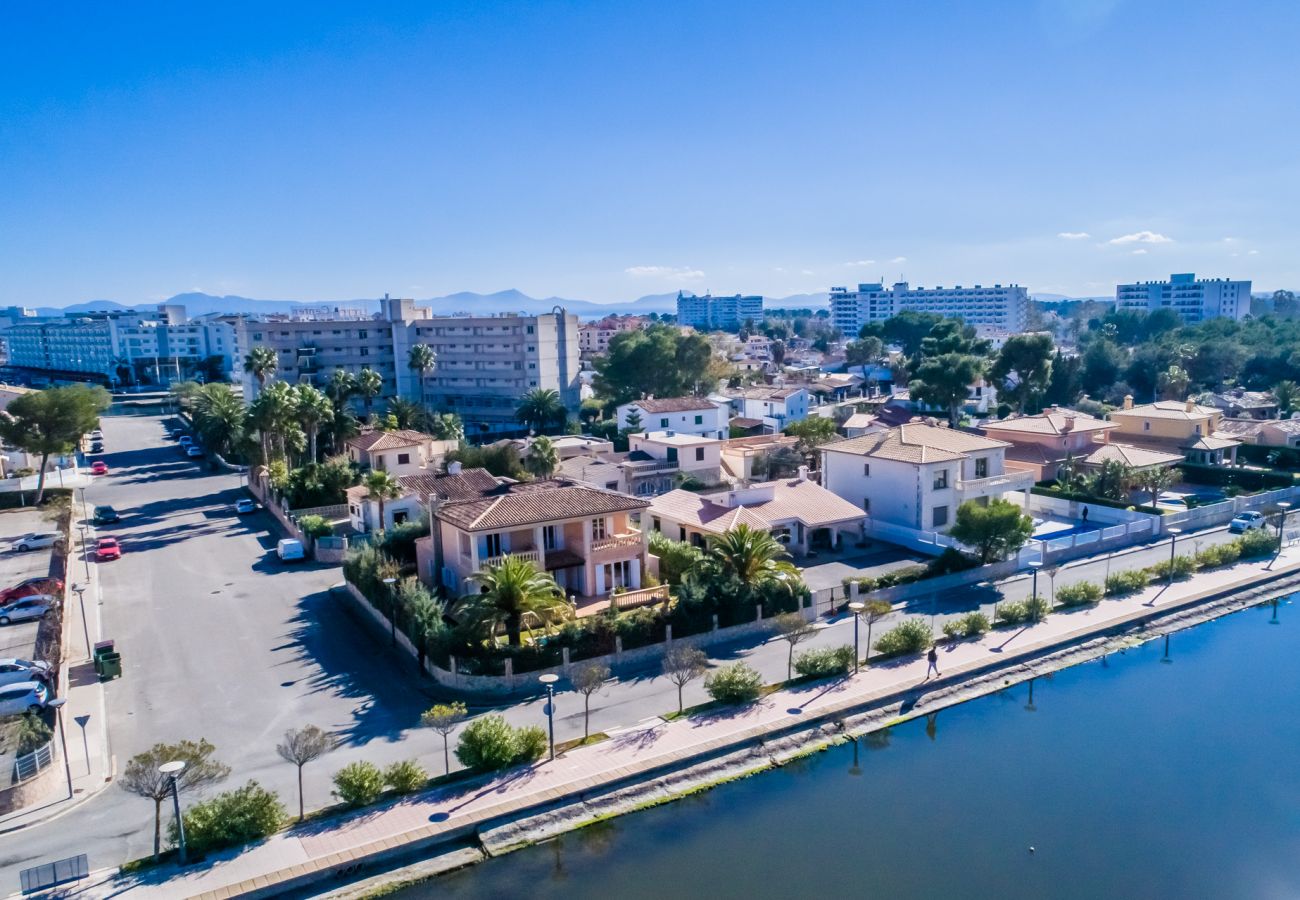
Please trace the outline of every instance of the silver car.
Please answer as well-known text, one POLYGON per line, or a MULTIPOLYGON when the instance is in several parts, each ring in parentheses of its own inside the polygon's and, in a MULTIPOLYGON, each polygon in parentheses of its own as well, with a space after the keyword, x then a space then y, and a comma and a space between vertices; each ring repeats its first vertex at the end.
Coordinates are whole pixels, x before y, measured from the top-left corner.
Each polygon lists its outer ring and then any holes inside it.
POLYGON ((59 534, 52 533, 31 533, 15 539, 12 543, 12 549, 22 552, 54 546, 59 539, 59 534))
POLYGON ((21 715, 29 712, 36 713, 44 709, 49 697, 49 689, 45 684, 33 681, 22 681, 0 687, 0 716, 8 716, 21 715))
POLYGON ((49 664, 42 661, 34 661, 17 658, 0 658, 0 687, 10 684, 21 682, 34 681, 48 682, 51 674, 49 664))
POLYGON ((0 607, 0 626, 8 625, 14 622, 43 618, 55 605, 55 598, 50 595, 30 595, 18 599, 0 607))

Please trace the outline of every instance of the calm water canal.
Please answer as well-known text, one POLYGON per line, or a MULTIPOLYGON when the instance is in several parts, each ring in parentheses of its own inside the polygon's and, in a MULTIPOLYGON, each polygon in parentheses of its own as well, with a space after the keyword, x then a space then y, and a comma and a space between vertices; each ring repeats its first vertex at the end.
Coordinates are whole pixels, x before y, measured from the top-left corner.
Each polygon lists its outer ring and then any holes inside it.
POLYGON ((1286 603, 1275 626, 1271 608, 1251 610, 1172 637, 1167 663, 1161 641, 1035 681, 1032 701, 1023 685, 897 728, 885 735, 822 753, 798 764, 595 827, 405 890, 402 898, 688 898, 842 896, 908 898, 1295 898, 1300 892, 1300 608, 1286 603))

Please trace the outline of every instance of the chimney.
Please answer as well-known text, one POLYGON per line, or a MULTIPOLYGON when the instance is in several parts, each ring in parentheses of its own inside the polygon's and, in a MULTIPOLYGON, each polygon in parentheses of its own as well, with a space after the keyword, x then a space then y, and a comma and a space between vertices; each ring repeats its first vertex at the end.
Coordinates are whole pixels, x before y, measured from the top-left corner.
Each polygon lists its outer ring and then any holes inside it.
POLYGON ((1130 394, 1126 394, 1123 399, 1123 409, 1128 410, 1132 410, 1134 405, 1133 400, 1133 396, 1130 394))
POLYGON ((1194 400, 1190 397, 1185 400, 1185 411, 1189 413, 1195 412, 1196 408, 1196 404, 1194 400))
POLYGON ((448 463, 447 468, 447 474, 454 476, 462 474, 462 464, 458 461, 453 461, 448 463))
POLYGON ((1075 425, 1076 417, 1073 413, 1067 413, 1064 417, 1064 421, 1062 427, 1062 433, 1071 433, 1075 425))
POLYGON ((807 465, 801 465, 798 467, 797 482, 803 482, 808 480, 809 470, 807 465))

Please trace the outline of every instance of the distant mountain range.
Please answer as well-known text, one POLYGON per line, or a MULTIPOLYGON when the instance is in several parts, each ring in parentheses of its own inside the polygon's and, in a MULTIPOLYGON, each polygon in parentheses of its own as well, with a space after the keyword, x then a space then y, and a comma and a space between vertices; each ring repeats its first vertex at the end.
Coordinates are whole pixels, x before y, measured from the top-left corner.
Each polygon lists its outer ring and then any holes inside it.
MULTIPOLYGON (((584 319, 594 319, 613 314, 675 313, 676 292, 647 295, 630 301, 603 303, 559 297, 535 298, 514 289, 488 294, 461 292, 433 298, 416 300, 417 305, 431 308, 437 314, 468 312, 483 314, 514 312, 533 314, 548 312, 558 305, 584 319)), ((216 313, 288 313, 300 308, 359 308, 374 312, 378 310, 378 299, 311 301, 255 299, 235 295, 217 296, 199 292, 177 294, 162 303, 183 305, 191 317, 216 313)), ((117 301, 100 299, 70 305, 64 308, 40 307, 35 311, 41 316, 57 316, 67 313, 117 311, 152 311, 159 303, 123 304, 117 301)), ((772 309, 825 308, 830 300, 827 292, 765 298, 765 307, 772 309)), ((1069 297, 1057 294, 1033 294, 1033 299, 1043 302, 1054 303, 1088 300, 1112 301, 1113 297, 1069 297)))

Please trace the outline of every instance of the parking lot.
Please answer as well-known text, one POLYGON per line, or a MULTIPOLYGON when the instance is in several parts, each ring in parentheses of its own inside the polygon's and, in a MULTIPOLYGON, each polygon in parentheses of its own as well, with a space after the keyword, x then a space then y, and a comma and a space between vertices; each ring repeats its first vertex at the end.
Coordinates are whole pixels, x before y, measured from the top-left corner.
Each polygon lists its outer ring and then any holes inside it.
MULTIPOLYGON (((50 568, 51 549, 47 548, 23 552, 12 551, 10 547, 15 539, 27 533, 54 531, 55 523, 40 511, 30 508, 0 511, 0 588, 6 588, 32 577, 48 575, 50 568)), ((33 654, 39 623, 34 620, 0 627, 0 657, 32 658, 33 654)))

